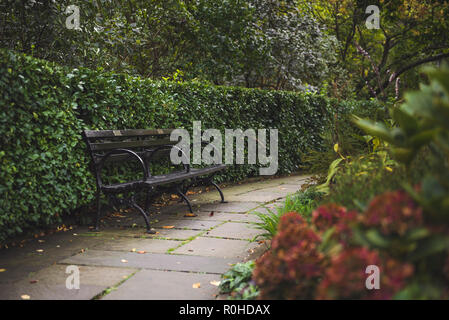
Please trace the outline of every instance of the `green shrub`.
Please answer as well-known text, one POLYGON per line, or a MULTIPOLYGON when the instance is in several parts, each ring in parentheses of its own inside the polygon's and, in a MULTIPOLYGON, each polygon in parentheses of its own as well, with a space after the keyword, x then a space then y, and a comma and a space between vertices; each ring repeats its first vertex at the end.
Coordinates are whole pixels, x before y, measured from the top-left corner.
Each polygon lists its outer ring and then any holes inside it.
POLYGON ((422 190, 421 195, 414 191, 409 180, 406 188, 425 209, 428 219, 446 223, 449 221, 449 102, 449 68, 445 67, 438 70, 434 69, 427 69, 427 73, 431 81, 429 85, 422 85, 420 91, 405 93, 405 103, 399 107, 392 109, 392 117, 396 126, 389 128, 383 124, 360 118, 356 118, 356 124, 368 133, 385 141, 390 145, 389 151, 395 159, 407 166, 410 178, 414 163, 419 160, 419 155, 425 150, 430 165, 421 182, 422 190))
POLYGON ((352 100, 339 102, 333 98, 329 104, 331 109, 332 119, 329 123, 328 127, 322 134, 322 138, 323 142, 320 148, 312 149, 307 150, 302 156, 302 160, 304 163, 304 167, 314 173, 325 173, 331 164, 338 156, 334 150, 334 146, 338 144, 339 153, 345 156, 354 156, 366 153, 370 151, 370 147, 366 140, 364 131, 355 125, 352 120, 353 116, 366 117, 378 121, 385 120, 387 113, 386 111, 389 104, 386 105, 376 100, 360 101, 352 100))
POLYGON ((259 294, 259 291, 254 282, 251 280, 253 271, 255 264, 253 260, 243 263, 238 263, 233 266, 229 271, 222 275, 222 279, 219 286, 220 293, 230 294, 229 299, 252 300, 257 298, 259 294))
POLYGON ((350 209, 363 209, 374 196, 388 190, 394 190, 400 188, 406 176, 405 168, 389 158, 385 151, 381 151, 353 158, 341 162, 339 167, 329 186, 329 194, 324 198, 323 202, 332 202, 340 204, 350 209))
MULTIPOLYGON (((329 114, 329 102, 324 96, 288 92, 215 86, 194 82, 182 83, 165 81, 157 82, 121 74, 105 73, 101 70, 79 69, 69 69, 38 59, 0 49, 0 86, 2 93, 0 100, 0 139, 1 143, 0 160, 0 242, 28 227, 46 225, 59 221, 61 214, 90 203, 95 191, 95 182, 89 170, 89 161, 80 133, 84 129, 181 128, 191 129, 193 120, 202 120, 202 128, 243 128, 277 128, 279 132, 279 175, 299 170, 301 163, 300 152, 321 148, 322 141, 321 136, 331 118, 329 114)), ((234 165, 225 172, 217 176, 217 181, 238 181, 258 173, 258 165, 234 165)))
POLYGON ((255 222, 253 223, 256 229, 260 229, 266 232, 257 236, 262 238, 269 239, 273 238, 277 234, 279 221, 284 214, 291 212, 299 212, 304 219, 310 220, 312 212, 323 195, 312 187, 310 187, 303 192, 299 192, 295 194, 287 196, 284 205, 277 207, 275 211, 265 207, 267 211, 266 213, 256 211, 252 213, 259 218, 260 222, 255 222))
MULTIPOLYGON (((84 68, 70 69, 24 55, 0 49, 0 86, 2 93, 0 100, 0 139, 1 143, 0 158, 1 171, 0 176, 0 241, 21 231, 25 227, 46 225, 59 221, 62 214, 89 203, 93 197, 95 189, 94 180, 89 170, 89 160, 79 133, 84 129, 181 128, 191 129, 193 121, 201 119, 203 128, 217 128, 223 132, 225 128, 244 129, 275 128, 279 130, 279 174, 291 173, 298 170, 306 164, 300 156, 312 150, 322 150, 324 146, 322 135, 333 122, 331 102, 323 96, 311 94, 216 86, 195 82, 154 81, 126 75, 109 73, 84 68)), ((216 181, 238 181, 258 174, 259 165, 232 165, 227 171, 217 175, 216 181)))
POLYGON ((448 230, 449 194, 448 175, 449 135, 448 131, 449 115, 449 70, 430 71, 431 85, 422 87, 421 91, 404 95, 406 102, 392 111, 394 123, 392 127, 379 123, 359 119, 355 122, 369 134, 385 141, 383 148, 362 156, 342 159, 341 164, 329 186, 329 195, 324 199, 326 203, 313 211, 311 224, 306 225, 299 215, 294 213, 289 214, 288 230, 281 222, 278 233, 273 239, 273 249, 256 262, 254 277, 263 298, 302 298, 305 291, 309 294, 305 297, 323 299, 447 299, 449 290, 449 241, 448 230), (377 265, 380 270, 380 290, 367 290, 365 283, 367 276, 364 269, 369 265, 377 265), (308 263, 311 271, 320 269, 320 277, 310 277, 303 269, 308 263), (395 158, 395 162, 388 156, 386 149, 395 158), (347 208, 358 208, 361 213, 347 208), (310 261, 312 256, 321 258, 310 261))

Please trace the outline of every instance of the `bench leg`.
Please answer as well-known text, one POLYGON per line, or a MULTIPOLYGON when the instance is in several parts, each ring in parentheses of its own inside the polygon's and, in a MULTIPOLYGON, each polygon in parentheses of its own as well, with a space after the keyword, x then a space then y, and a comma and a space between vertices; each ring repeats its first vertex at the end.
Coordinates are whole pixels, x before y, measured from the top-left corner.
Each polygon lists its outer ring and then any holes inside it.
POLYGON ((210 180, 211 184, 216 188, 220 195, 221 199, 221 203, 226 203, 226 201, 224 199, 224 195, 222 191, 218 185, 212 180, 210 180))
POLYGON ((194 214, 193 213, 193 210, 191 204, 189 200, 186 196, 179 188, 178 186, 176 189, 176 191, 187 204, 189 208, 190 213, 194 214))
POLYGON ((96 203, 97 207, 97 211, 95 227, 95 231, 99 231, 100 218, 101 214, 101 193, 99 192, 97 192, 96 203))
POLYGON ((149 191, 146 195, 145 204, 145 208, 144 206, 145 212, 148 212, 151 204, 151 196, 149 191))
POLYGON ((147 230, 146 232, 149 234, 155 234, 156 232, 155 230, 150 227, 148 216, 144 210, 132 199, 130 202, 130 205, 134 208, 139 211, 144 218, 146 224, 147 230))

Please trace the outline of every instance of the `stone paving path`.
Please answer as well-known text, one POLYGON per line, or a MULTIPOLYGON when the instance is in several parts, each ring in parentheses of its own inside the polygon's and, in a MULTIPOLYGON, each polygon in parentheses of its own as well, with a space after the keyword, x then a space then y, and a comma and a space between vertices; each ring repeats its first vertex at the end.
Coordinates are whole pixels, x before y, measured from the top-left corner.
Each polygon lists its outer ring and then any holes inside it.
POLYGON ((82 227, 66 232, 58 233, 28 243, 22 248, 14 248, 0 251, 0 269, 6 269, 0 275, 0 299, 20 299, 25 295, 32 299, 190 299, 208 300, 220 298, 217 286, 212 284, 235 263, 256 258, 267 249, 267 245, 253 240, 261 231, 250 224, 258 219, 251 211, 267 212, 262 206, 274 207, 281 204, 287 195, 296 192, 308 177, 299 175, 231 186, 223 189, 227 203, 218 203, 219 195, 214 190, 191 197, 197 217, 183 217, 187 210, 183 203, 157 209, 161 212, 152 216, 153 226, 158 234, 150 235, 144 233, 142 218, 135 213, 117 214, 97 233, 82 227), (66 289, 66 278, 72 274, 65 272, 69 265, 79 266, 80 275, 80 289, 66 289), (192 287, 199 282, 200 288, 192 287))

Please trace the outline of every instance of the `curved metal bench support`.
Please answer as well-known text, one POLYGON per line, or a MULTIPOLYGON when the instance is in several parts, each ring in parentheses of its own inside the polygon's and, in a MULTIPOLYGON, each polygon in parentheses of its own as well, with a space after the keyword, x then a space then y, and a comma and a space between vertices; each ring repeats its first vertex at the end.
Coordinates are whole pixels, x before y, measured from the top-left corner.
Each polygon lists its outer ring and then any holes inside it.
POLYGON ((190 213, 193 213, 193 211, 190 201, 187 197, 181 190, 177 185, 176 190, 177 194, 185 201, 188 206, 190 213))
POLYGON ((226 201, 224 199, 224 195, 220 187, 212 180, 210 180, 210 183, 216 188, 220 195, 221 199, 221 203, 226 203, 226 201))

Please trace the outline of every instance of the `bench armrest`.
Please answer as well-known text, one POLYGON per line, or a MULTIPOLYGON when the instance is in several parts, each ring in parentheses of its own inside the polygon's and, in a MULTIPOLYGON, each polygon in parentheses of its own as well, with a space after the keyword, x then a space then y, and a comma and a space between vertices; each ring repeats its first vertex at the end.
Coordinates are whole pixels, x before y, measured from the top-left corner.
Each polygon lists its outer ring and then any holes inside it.
MULTIPOLYGON (((151 162, 152 159, 154 154, 156 154, 158 151, 166 149, 170 149, 174 148, 181 152, 184 159, 186 160, 184 164, 183 162, 184 169, 185 169, 187 173, 190 172, 190 167, 189 163, 190 159, 188 158, 187 157, 183 150, 178 147, 174 145, 162 145, 152 150, 148 150, 147 152, 149 152, 149 156, 147 157, 146 158, 148 162, 151 162)), ((148 177, 152 176, 151 175, 148 171, 148 177)))
POLYGON ((127 149, 123 149, 121 148, 119 149, 115 149, 105 154, 97 164, 96 167, 96 175, 98 186, 102 187, 101 186, 102 184, 101 175, 101 171, 106 160, 112 155, 116 154, 127 153, 131 155, 138 160, 138 161, 141 165, 143 174, 142 181, 144 181, 148 178, 149 171, 145 163, 141 157, 135 152, 131 150, 127 149))

